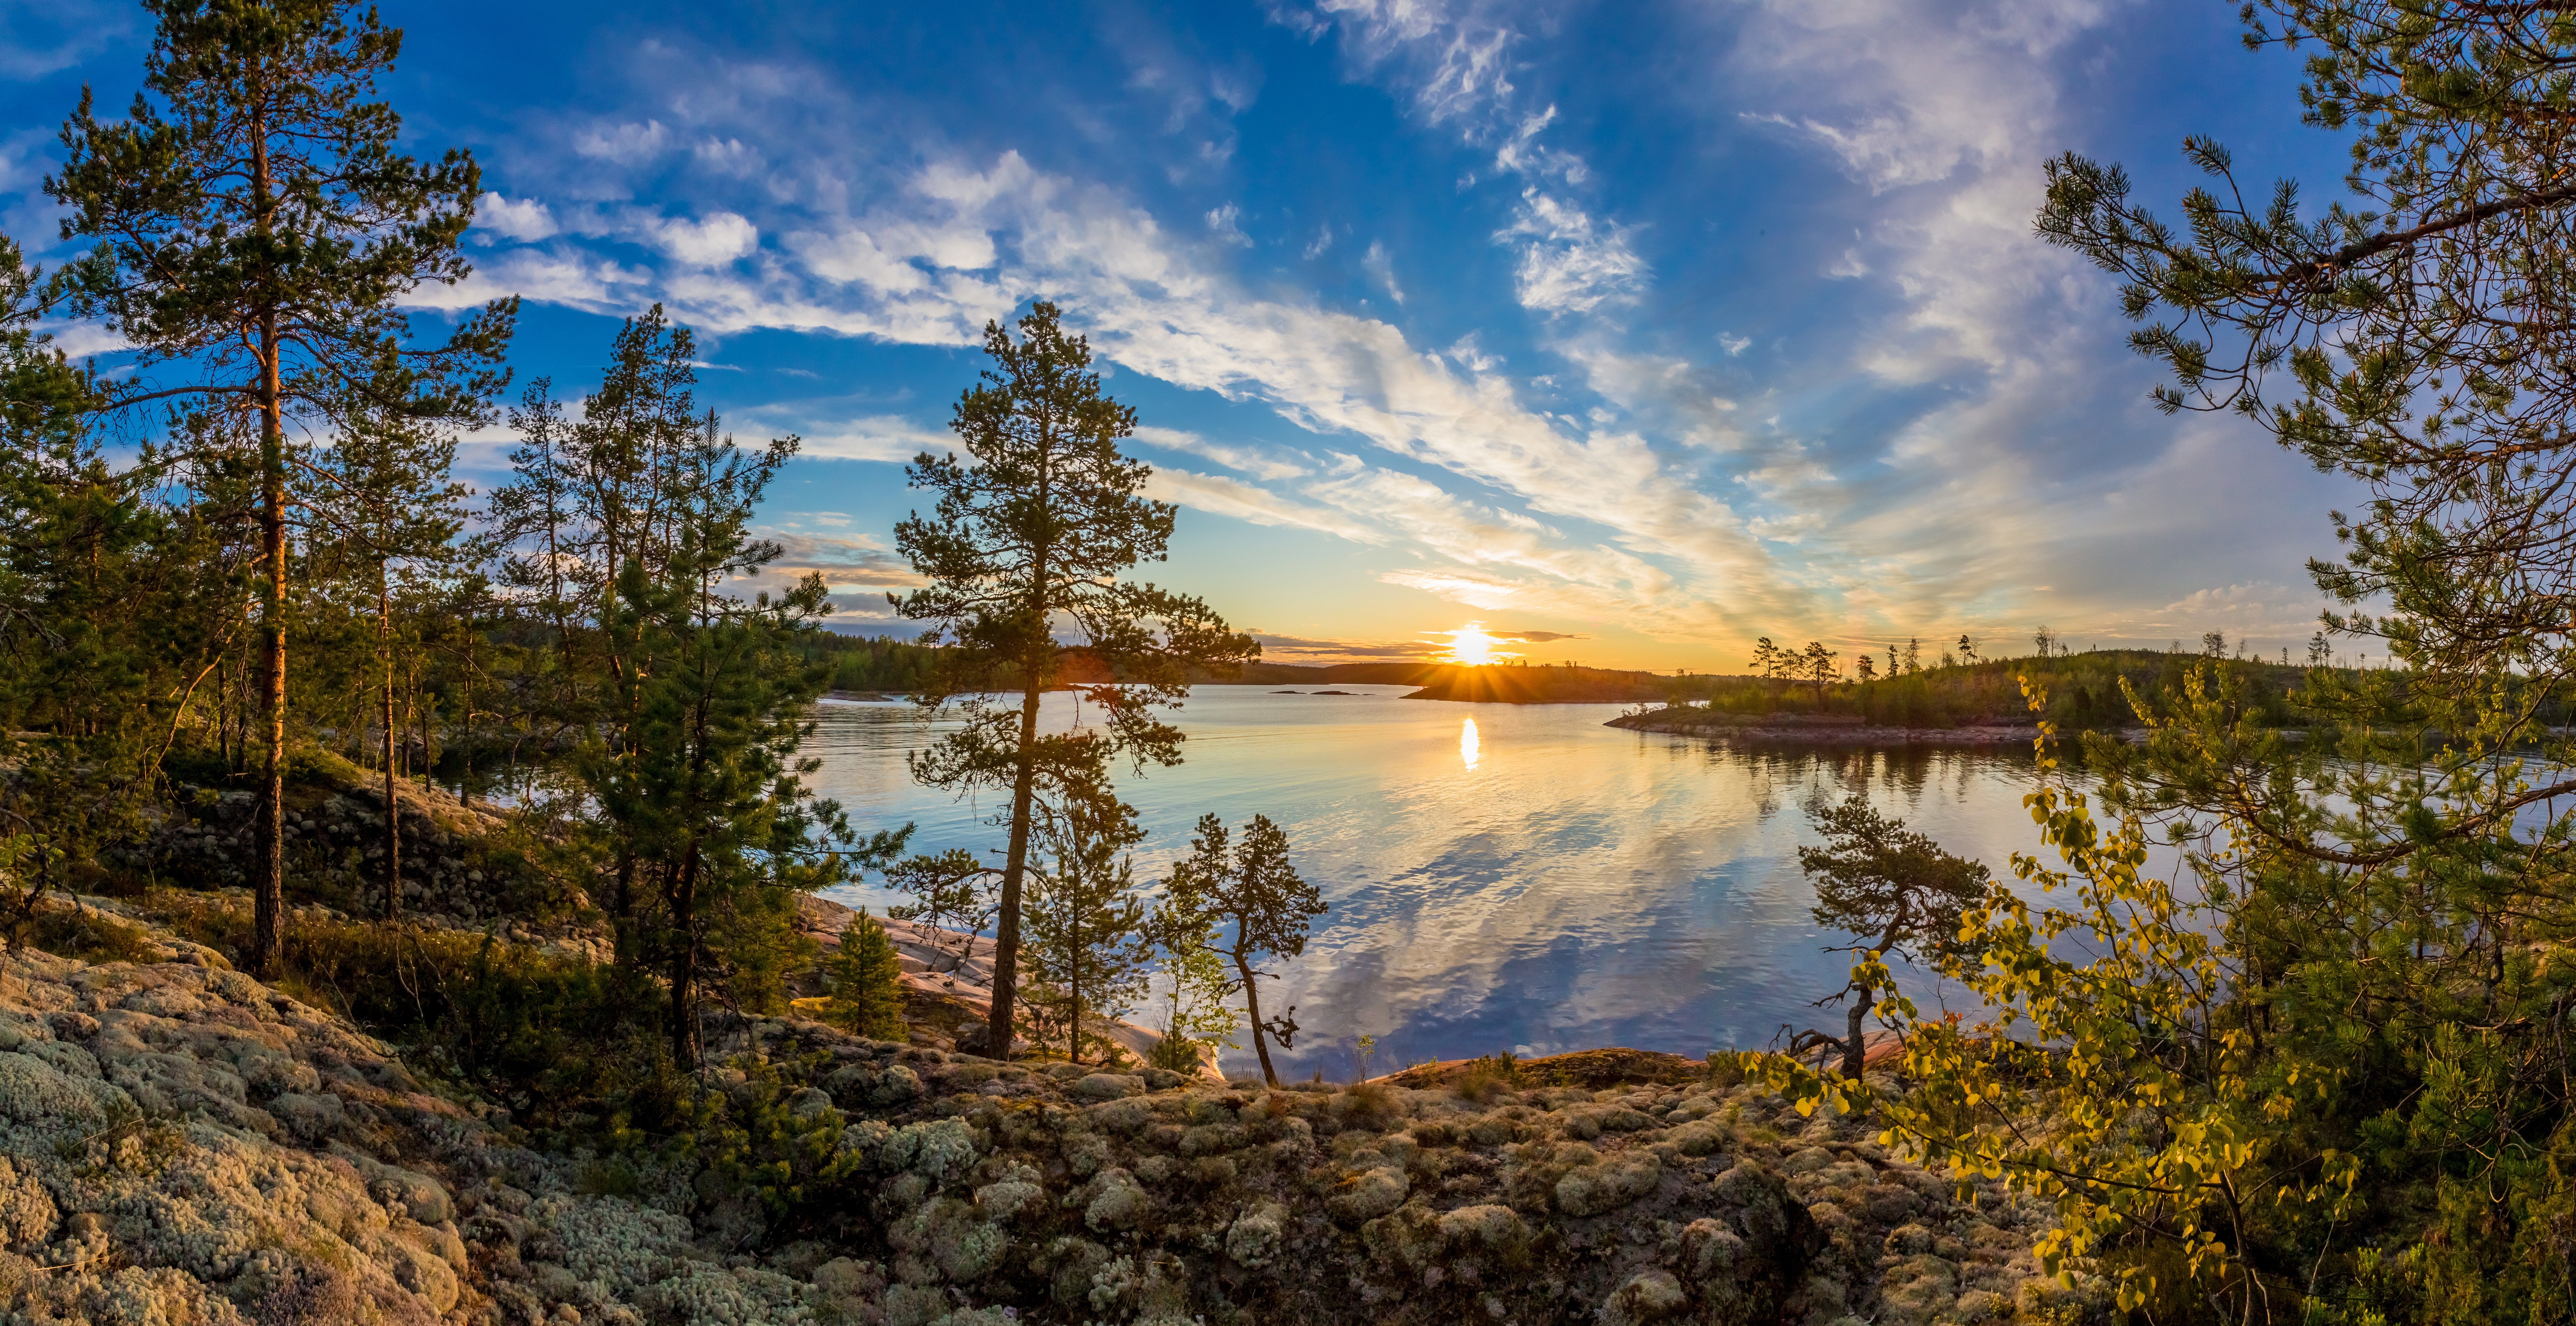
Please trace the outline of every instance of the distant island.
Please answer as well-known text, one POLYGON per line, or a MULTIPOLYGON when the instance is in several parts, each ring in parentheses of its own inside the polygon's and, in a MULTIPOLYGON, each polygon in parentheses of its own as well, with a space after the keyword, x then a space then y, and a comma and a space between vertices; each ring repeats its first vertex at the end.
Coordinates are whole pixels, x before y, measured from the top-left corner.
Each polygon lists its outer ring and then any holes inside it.
POLYGON ((2137 723, 2122 692, 2123 682, 2143 694, 2180 691, 2191 667, 2207 669, 2214 685, 2225 677, 2238 686, 2234 708, 2260 728, 2297 728, 2304 725, 2293 699, 2312 671, 2289 663, 2200 652, 2124 649, 1951 663, 1862 680, 1740 676, 1659 677, 1661 699, 1608 721, 1607 726, 1639 731, 1784 744, 1849 746, 1922 744, 2002 747, 2028 744, 2039 732, 2021 688, 2025 678, 2043 686, 2049 703, 2045 715, 2063 733, 2130 730, 2137 723))
POLYGON ((1644 671, 1600 669, 1573 665, 1462 664, 1391 662, 1309 666, 1255 662, 1244 666, 1239 676, 1204 683, 1263 686, 1361 684, 1414 686, 1419 688, 1401 698, 1513 704, 1628 704, 1660 702, 1672 696, 1678 679, 1644 671))

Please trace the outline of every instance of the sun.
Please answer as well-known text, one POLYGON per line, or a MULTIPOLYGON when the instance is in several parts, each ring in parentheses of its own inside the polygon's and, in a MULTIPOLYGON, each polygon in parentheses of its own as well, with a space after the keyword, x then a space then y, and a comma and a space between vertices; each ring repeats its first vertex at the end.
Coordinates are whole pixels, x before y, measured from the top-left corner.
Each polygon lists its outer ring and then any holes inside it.
POLYGON ((1450 642, 1448 656, 1445 661, 1465 666, 1483 666, 1514 656, 1496 647, 1502 642, 1498 638, 1487 633, 1481 622, 1471 622, 1453 630, 1429 632, 1434 636, 1446 636, 1450 642))

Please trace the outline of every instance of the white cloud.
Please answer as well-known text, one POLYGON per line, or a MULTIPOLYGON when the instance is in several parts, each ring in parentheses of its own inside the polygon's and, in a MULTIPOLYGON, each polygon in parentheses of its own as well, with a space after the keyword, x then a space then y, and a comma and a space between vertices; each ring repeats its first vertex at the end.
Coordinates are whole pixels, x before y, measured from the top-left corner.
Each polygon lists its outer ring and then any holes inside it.
POLYGON ((1449 358, 1472 373, 1481 374, 1489 373, 1502 366, 1505 362, 1500 356, 1488 354, 1479 346, 1477 335, 1471 332, 1452 344, 1445 352, 1449 358))
POLYGON ((1643 283, 1647 266, 1629 247, 1625 231, 1600 224, 1576 206, 1533 188, 1526 190, 1513 225, 1498 233, 1499 240, 1519 241, 1520 257, 1516 272, 1519 301, 1527 308, 1548 313, 1589 312, 1608 301, 1631 297, 1643 283))
POLYGON ((728 137, 722 139, 708 138, 693 144, 692 155, 702 167, 728 175, 748 176, 756 172, 764 163, 764 154, 736 138, 728 137))
POLYGON ((1363 258, 1363 267, 1393 301, 1399 305, 1405 304, 1405 297, 1394 272, 1392 262, 1382 242, 1373 240, 1363 258))
POLYGON ((1157 447, 1198 455, 1235 470, 1266 480, 1288 479, 1309 473, 1307 467, 1279 457, 1272 449, 1214 441, 1193 432, 1144 424, 1133 431, 1138 441, 1157 447))
POLYGON ((1236 205, 1230 203, 1208 211, 1205 218, 1209 230, 1220 242, 1239 247, 1250 247, 1253 242, 1241 229, 1238 223, 1240 211, 1236 205))
POLYGON ((1157 467, 1146 483, 1145 494, 1154 499, 1266 526, 1285 526, 1315 530, 1365 544, 1385 543, 1384 534, 1344 515, 1291 500, 1254 485, 1223 476, 1206 475, 1170 467, 1157 467))
POLYGON ((477 200, 475 222, 476 227, 519 242, 539 241, 555 235, 559 228, 545 204, 533 199, 512 199, 488 191, 477 200))
MULTIPOLYGON (((1470 335, 1435 354, 1389 323, 1232 278, 1205 235, 1241 225, 1226 208, 1157 218, 1123 193, 1037 168, 1017 153, 888 168, 831 135, 763 136, 757 113, 686 131, 746 141, 812 192, 765 194, 750 184, 706 195, 747 228, 752 262, 631 266, 587 250, 572 224, 545 249, 509 250, 454 299, 512 288, 601 312, 628 312, 657 297, 709 332, 788 327, 915 345, 963 346, 1032 297, 1059 299, 1107 365, 1268 410, 1316 437, 1317 464, 1284 449, 1174 430, 1140 435, 1144 444, 1210 459, 1239 478, 1157 465, 1156 495, 1196 510, 1398 549, 1421 562, 1387 577, 1478 606, 1550 611, 1676 638, 1730 639, 1757 631, 2006 620, 2041 564, 2062 586, 2100 530, 2125 531, 2144 518, 2110 505, 2101 476, 2056 487, 2051 452, 2067 386, 2095 369, 2046 302, 2065 298, 2027 240, 2027 181, 1989 182, 1983 148, 1954 154, 1956 176, 1886 189, 1866 242, 1877 283, 1904 311, 1886 327, 1864 327, 1846 368, 1873 383, 1939 382, 1938 406, 1874 435, 1811 445, 1779 435, 1783 401, 1727 362, 1770 332, 1719 333, 1697 361, 1638 350, 1612 320, 1652 276, 1635 239, 1572 188, 1582 163, 1539 151, 1550 117, 1512 106, 1511 76, 1478 53, 1518 49, 1488 22, 1482 42, 1428 35, 1438 58, 1382 51, 1383 68, 1439 75, 1447 92, 1415 102, 1423 118, 1484 139, 1522 191, 1504 231, 1523 305, 1543 316, 1550 373, 1519 352, 1518 376, 1470 335)), ((1760 10, 1749 49, 1780 49, 1797 27, 1824 85, 1772 71, 1744 80, 1802 122, 1849 125, 1846 103, 1892 101, 1845 34, 1880 11, 1840 3, 1823 14, 1760 10)), ((955 445, 946 434, 909 420, 804 406, 774 417, 807 433, 812 454, 890 461, 955 445)), ((1925 20, 1906 39, 1940 55, 1987 38, 1925 20)), ((2142 493, 2182 494, 2187 465, 2127 471, 2142 493)), ((2061 594, 2048 611, 2062 629, 2110 604, 2061 594)), ((1410 21, 1395 5, 1335 10, 1390 32, 1410 21)), ((1381 242, 1358 265, 1392 296, 1401 288, 1381 242)), ((1798 130, 1838 169, 1868 170, 1820 135, 1798 130)), ((1315 248, 1320 257, 1337 229, 1313 219, 1315 248)), ((1959 57, 1994 78, 2010 60, 1959 57)))
POLYGON ((130 341, 97 322, 42 322, 34 330, 51 337, 53 347, 73 359, 78 360, 100 355, 113 354, 134 348, 130 341))
POLYGON ((1395 65, 1398 81, 1409 85, 1416 110, 1430 123, 1477 119, 1491 114, 1512 95, 1510 49, 1521 37, 1515 28, 1492 14, 1498 6, 1470 3, 1452 5, 1423 0, 1316 0, 1309 15, 1278 11, 1281 17, 1301 19, 1311 33, 1335 25, 1345 33, 1345 55, 1364 70, 1395 65))
POLYGON ((675 260, 695 266, 710 267, 732 262, 753 252, 758 244, 758 228, 737 213, 718 211, 699 219, 657 218, 647 222, 644 230, 656 247, 675 260))
POLYGON ((573 149, 581 156, 621 165, 635 164, 660 153, 670 141, 671 134, 657 119, 640 123, 624 123, 601 126, 577 132, 573 138, 573 149))
POLYGON ((943 428, 934 429, 899 416, 867 416, 838 421, 822 420, 798 423, 780 422, 789 417, 782 410, 745 411, 744 422, 778 433, 795 432, 801 436, 800 455, 824 459, 893 462, 908 462, 924 450, 940 455, 959 448, 955 434, 943 428))

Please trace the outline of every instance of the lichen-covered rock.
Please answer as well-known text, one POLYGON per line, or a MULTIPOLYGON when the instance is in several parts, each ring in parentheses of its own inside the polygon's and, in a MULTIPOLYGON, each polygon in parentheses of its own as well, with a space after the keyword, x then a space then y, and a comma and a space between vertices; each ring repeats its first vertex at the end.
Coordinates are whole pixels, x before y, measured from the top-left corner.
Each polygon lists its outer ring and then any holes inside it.
POLYGON ((1568 1174, 1556 1184, 1555 1197, 1559 1211, 1577 1218, 1598 1215, 1633 1202, 1653 1191, 1661 1176, 1661 1165, 1651 1153, 1624 1157, 1605 1164, 1585 1167, 1568 1174))
POLYGON ((1528 1226, 1518 1213, 1504 1206, 1486 1204, 1458 1208, 1439 1216, 1437 1228, 1453 1247, 1491 1252, 1509 1252, 1525 1245, 1529 1237, 1528 1226))
POLYGON ((1411 1188, 1404 1170, 1390 1167, 1377 1167, 1344 1177, 1325 1205, 1334 1217, 1348 1224, 1356 1224, 1384 1215, 1402 1205, 1411 1188))
POLYGON ((1716 1219, 1704 1218, 1692 1222, 1683 1230, 1680 1246, 1680 1270, 1694 1283, 1730 1283, 1741 1274, 1747 1264, 1748 1250, 1742 1238, 1716 1219))
POLYGON ((1681 1311, 1688 1304, 1688 1296, 1674 1276, 1663 1270, 1650 1270, 1635 1274, 1611 1295, 1603 1313, 1603 1320, 1613 1326, 1622 1326, 1663 1320, 1681 1311))
POLYGON ((1280 1205, 1264 1202, 1246 1211, 1227 1228, 1224 1246, 1228 1257, 1247 1269, 1259 1269, 1270 1266, 1277 1256, 1285 1236, 1288 1213, 1280 1205))
POLYGON ((1024 1210, 1043 1202, 1045 1190, 1036 1180, 1038 1176, 1035 1171, 1023 1167, 1011 1177, 976 1189, 974 1197, 976 1207, 992 1220, 1006 1222, 1024 1210))
POLYGON ((806 1301, 811 1287, 790 1278, 761 1268, 726 1268, 699 1261, 684 1261, 643 1296, 644 1305, 660 1316, 690 1326, 808 1326, 815 1318, 806 1301))
POLYGON ((49 1241, 59 1219, 59 1210, 32 1166, 22 1170, 7 1159, 0 1157, 0 1241, 11 1251, 30 1251, 49 1241))
POLYGON ((1523 1321, 1745 1326, 1784 1320, 2105 1326, 2109 1300, 2097 1281, 2042 1285, 2028 1245, 2047 1212, 1906 1166, 1870 1141, 1868 1120, 1798 1116, 1766 1092, 1707 1079, 1504 1089, 1217 1085, 1167 1075, 1038 1070, 847 1037, 803 1020, 717 1020, 708 1046, 718 1108, 768 1108, 756 1146, 795 1146, 793 1165, 739 1149, 561 1156, 506 1145, 469 1110, 422 1091, 384 1045, 242 976, 198 963, 77 965, 32 954, 0 964, 0 1319, 37 1326, 99 1321, 621 1325, 978 1326, 1027 1319, 1174 1326, 1200 1318, 1372 1326, 1523 1321))
POLYGON ((1121 1099, 1141 1094, 1145 1090, 1142 1077, 1094 1072, 1079 1079, 1073 1085, 1072 1093, 1078 1098, 1103 1101, 1121 1099))
POLYGON ((951 1118, 911 1124, 892 1132, 876 1151, 875 1160, 882 1169, 913 1172, 936 1186, 963 1175, 974 1164, 978 1151, 971 1129, 962 1121, 951 1118))
POLYGON ((1092 1195, 1084 1206, 1084 1224, 1094 1231, 1120 1231, 1132 1229, 1143 1221, 1153 1208, 1153 1199, 1126 1169, 1114 1168, 1101 1173, 1092 1185, 1092 1195))

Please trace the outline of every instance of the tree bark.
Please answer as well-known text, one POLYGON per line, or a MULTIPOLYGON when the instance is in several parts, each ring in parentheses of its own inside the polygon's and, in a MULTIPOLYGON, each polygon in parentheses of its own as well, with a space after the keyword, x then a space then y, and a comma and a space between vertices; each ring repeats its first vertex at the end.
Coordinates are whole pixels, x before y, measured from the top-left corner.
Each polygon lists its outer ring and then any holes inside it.
POLYGON ((1279 1083, 1266 1043, 1266 1035, 1258 1006, 1256 974, 1252 970, 1245 955, 1243 927, 1239 922, 1237 947, 1230 956, 1237 968, 1246 999, 1249 1019, 1257 1056, 1267 1085, 1275 1089, 1279 1083))
MULTIPOLYGON (((274 306, 260 309, 256 324, 258 377, 255 400, 261 416, 261 530, 265 570, 262 615, 262 713, 265 756, 254 887, 254 935, 247 964, 253 976, 264 979, 275 975, 281 944, 283 877, 283 764, 285 737, 286 667, 285 601, 286 597, 285 464, 282 430, 282 348, 274 306)), ((253 161, 254 227, 262 242, 272 238, 274 207, 263 111, 257 103, 262 69, 251 70, 255 93, 250 125, 253 161)))
POLYGON ((1872 992, 1868 986, 1856 986, 1853 992, 1853 1001, 1847 1013, 1847 1039, 1843 1062, 1843 1074, 1856 1082, 1863 1076, 1865 1054, 1864 1037, 1864 1019, 1871 1006, 1872 992))
POLYGON ((277 343, 274 316, 264 316, 261 329, 262 499, 260 518, 265 566, 262 631, 262 720, 265 757, 255 876, 255 932, 248 965, 253 975, 265 979, 274 975, 279 954, 283 884, 283 785, 287 651, 285 626, 286 574, 284 467, 277 343))
POLYGON ((1023 700, 1012 806, 1011 832, 996 920, 996 947, 987 1030, 986 1056, 1006 1062, 1010 1057, 1023 879, 1027 860, 1036 771, 1036 736, 1043 679, 1035 667, 1023 663, 1023 700))
POLYGON ((379 639, 383 660, 382 719, 383 785, 386 815, 385 832, 386 861, 384 914, 389 920, 399 915, 401 898, 400 837, 395 758, 394 660, 389 631, 389 595, 380 577, 379 610, 379 639))
POLYGON ((699 852, 693 845, 684 859, 671 897, 672 925, 677 944, 668 973, 670 992, 667 1027, 674 1063, 683 1070, 693 1070, 698 1066, 699 1050, 695 1015, 694 981, 697 973, 697 950, 694 922, 694 896, 697 880, 699 852))

